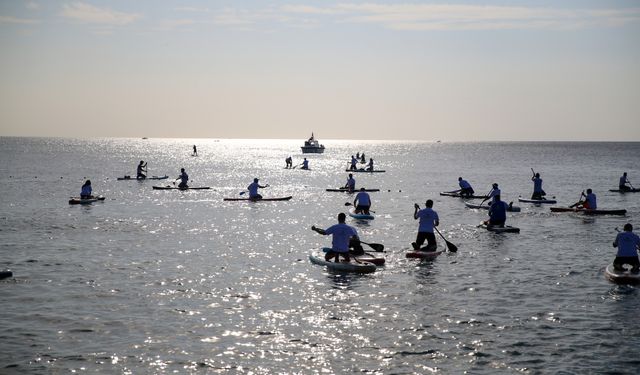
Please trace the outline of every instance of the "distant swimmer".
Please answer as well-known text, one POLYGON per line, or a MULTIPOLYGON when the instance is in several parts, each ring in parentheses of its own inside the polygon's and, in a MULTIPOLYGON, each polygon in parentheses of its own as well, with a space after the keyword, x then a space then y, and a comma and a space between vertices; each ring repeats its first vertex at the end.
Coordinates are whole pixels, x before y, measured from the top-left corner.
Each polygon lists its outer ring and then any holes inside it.
POLYGON ((372 158, 370 158, 369 163, 367 165, 366 171, 373 171, 374 169, 374 162, 372 158))
POLYGON ((542 184, 543 180, 540 178, 540 174, 539 173, 535 173, 533 177, 531 179, 533 182, 534 186, 533 193, 531 197, 532 200, 543 200, 546 193, 542 188, 542 184))
POLYGON ((144 161, 140 161, 139 165, 137 167, 137 174, 136 178, 139 179, 145 179, 147 170, 146 169, 147 165, 144 161))
POLYGON ((633 229, 632 224, 628 223, 624 225, 624 231, 617 234, 615 241, 613 243, 613 247, 617 247, 618 249, 616 257, 612 264, 617 271, 624 271, 624 265, 627 264, 632 266, 631 273, 638 273, 640 270, 640 261, 638 257, 638 250, 640 247, 640 238, 632 231, 633 229))
POLYGON ((357 170, 357 165, 358 161, 352 154, 351 159, 350 170, 357 170))
POLYGON ((193 153, 192 155, 194 156, 198 156, 196 145, 193 145, 193 153))
POLYGON ((284 168, 290 169, 288 168, 292 168, 293 164, 291 156, 289 156, 285 159, 286 167, 284 168))
POLYGON ((188 183, 189 177, 184 168, 181 168, 181 174, 175 179, 178 180, 178 179, 181 181, 179 185, 178 186, 179 188, 184 189, 188 188, 188 183))
POLYGON ((263 198, 258 192, 259 187, 260 188, 265 188, 269 186, 268 184, 263 186, 259 184, 259 180, 258 178, 254 178, 253 183, 252 183, 246 188, 249 192, 249 199, 254 200, 259 200, 263 198))
POLYGON ((366 192, 364 187, 362 187, 359 192, 356 196, 353 202, 355 209, 355 214, 363 213, 369 216, 369 210, 371 206, 371 200, 369 194, 366 192))
POLYGON ((81 199, 87 199, 92 198, 92 189, 91 182, 90 180, 86 180, 84 184, 82 186, 80 196, 81 199))
POLYGON ((624 172, 622 176, 620 177, 619 182, 619 190, 622 191, 631 191, 633 187, 631 185, 627 177, 627 172, 624 172), (628 184, 629 186, 626 185, 628 184))
POLYGON ((506 220, 506 213, 508 205, 500 199, 500 195, 495 195, 493 203, 489 206, 489 220, 484 222, 488 226, 493 226, 504 227, 506 220))
POLYGON ((426 207, 421 210, 418 204, 414 204, 415 211, 414 212, 414 219, 420 219, 417 237, 415 242, 411 243, 414 250, 420 250, 426 239, 427 241, 426 251, 435 251, 437 248, 437 244, 433 228, 439 225, 439 218, 437 212, 432 209, 433 205, 433 201, 430 199, 425 202, 426 207))
POLYGON ((473 196, 474 192, 475 193, 471 185, 465 180, 461 177, 458 178, 459 185, 461 189, 459 191, 460 195, 464 197, 468 197, 473 196))
POLYGON ((356 182, 354 178, 352 173, 349 173, 347 181, 344 187, 351 193, 353 193, 355 189, 355 186, 356 182))
POLYGON ((301 169, 303 169, 308 170, 309 168, 309 162, 305 157, 304 160, 303 160, 301 169))

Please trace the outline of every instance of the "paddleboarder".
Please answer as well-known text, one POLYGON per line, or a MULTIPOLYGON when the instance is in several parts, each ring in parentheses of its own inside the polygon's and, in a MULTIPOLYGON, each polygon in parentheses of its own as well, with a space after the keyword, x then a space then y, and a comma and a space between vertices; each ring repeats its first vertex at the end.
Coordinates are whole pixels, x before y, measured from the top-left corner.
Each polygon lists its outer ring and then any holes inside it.
POLYGON ((596 196, 592 191, 590 188, 586 190, 586 195, 583 191, 580 196, 586 198, 578 203, 580 204, 578 205, 582 205, 583 208, 588 209, 597 209, 597 200, 596 196))
POLYGON ((352 154, 351 159, 351 164, 349 169, 354 171, 357 170, 357 165, 358 161, 352 154))
POLYGON ((370 157, 369 162, 367 165, 366 171, 373 171, 374 169, 374 162, 372 158, 371 159, 370 157))
POLYGON ((484 222, 488 226, 495 226, 504 227, 506 220, 506 213, 508 205, 500 199, 500 194, 494 196, 494 202, 490 205, 488 214, 490 219, 484 222))
POLYGON ((536 200, 543 200, 546 193, 542 188, 542 184, 543 180, 540 178, 540 174, 539 173, 535 173, 535 174, 531 179, 533 182, 534 186, 533 193, 531 197, 531 199, 536 200))
POLYGON ((356 196, 353 202, 353 206, 355 207, 355 214, 363 213, 369 216, 369 210, 371 206, 371 200, 369 194, 366 192, 364 187, 362 187, 356 196))
POLYGON ((619 182, 619 189, 621 192, 633 190, 631 186, 627 186, 627 184, 631 185, 627 177, 627 172, 624 172, 622 176, 620 177, 619 182))
POLYGON ((290 156, 289 156, 285 159, 286 167, 284 167, 288 169, 293 167, 292 157, 290 156))
POLYGON ((358 247, 362 254, 365 252, 362 249, 356 229, 346 224, 345 225, 346 215, 343 213, 338 213, 338 223, 326 229, 322 229, 312 226, 311 229, 322 235, 333 235, 332 240, 332 250, 325 254, 325 260, 329 261, 335 257, 335 262, 339 262, 339 257, 342 256, 346 262, 350 262, 349 248, 354 246, 354 250, 358 251, 358 247))
POLYGON ((347 181, 344 187, 348 190, 349 193, 353 193, 355 190, 355 186, 356 182, 354 178, 352 173, 349 173, 347 181))
POLYGON ((633 232, 632 224, 628 223, 623 226, 624 231, 617 234, 616 238, 613 243, 613 247, 617 247, 618 249, 616 257, 613 263, 614 269, 618 271, 625 271, 623 266, 626 264, 632 266, 631 273, 638 273, 640 270, 640 261, 637 250, 640 249, 640 237, 633 232))
POLYGON ((258 200, 262 199, 262 196, 258 193, 258 189, 261 188, 265 188, 269 186, 268 184, 263 186, 259 184, 259 180, 258 178, 254 178, 253 183, 252 183, 246 188, 249 192, 249 199, 254 200, 258 200))
POLYGON ((309 162, 305 157, 304 160, 303 160, 301 169, 308 170, 309 168, 309 162))
POLYGON ((136 178, 139 179, 144 179, 146 178, 146 174, 145 173, 147 172, 146 168, 147 164, 143 161, 140 161, 139 165, 137 167, 137 174, 136 178))
POLYGON ((489 193, 487 198, 484 199, 492 199, 491 204, 495 203, 496 201, 496 197, 499 197, 501 193, 501 192, 498 186, 498 183, 493 183, 492 186, 492 188, 489 193))
MULTIPOLYGON (((178 184, 178 188, 184 189, 188 188, 188 183, 189 177, 184 168, 181 168, 181 172, 179 176, 175 179, 178 180, 178 179, 181 181, 179 185, 178 184)), ((174 183, 175 185, 175 180, 174 183)))
POLYGON ((197 151, 196 145, 193 145, 193 156, 198 156, 197 151))
POLYGON ((90 180, 86 180, 84 184, 82 185, 81 189, 80 198, 83 199, 88 199, 92 197, 92 189, 91 182, 90 180))
POLYGON ((418 204, 414 204, 414 219, 419 219, 419 226, 416 241, 412 243, 413 250, 420 250, 420 249, 426 239, 427 241, 426 251, 435 251, 437 248, 437 244, 433 228, 439 225, 439 218, 437 212, 432 209, 433 205, 433 201, 430 199, 425 202, 425 208, 421 210, 418 204))
POLYGON ((471 185, 465 180, 461 177, 459 177, 458 180, 460 188, 459 192, 462 197, 471 197, 475 193, 471 185))

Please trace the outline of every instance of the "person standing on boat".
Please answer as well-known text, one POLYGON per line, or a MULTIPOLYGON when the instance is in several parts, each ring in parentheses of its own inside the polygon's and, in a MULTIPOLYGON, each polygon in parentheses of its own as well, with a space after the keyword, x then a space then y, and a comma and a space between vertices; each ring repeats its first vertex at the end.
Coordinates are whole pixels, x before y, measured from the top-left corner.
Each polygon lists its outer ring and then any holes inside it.
POLYGON ((345 225, 346 215, 343 213, 338 213, 338 223, 324 230, 316 227, 312 225, 311 229, 322 235, 333 235, 332 242, 332 250, 325 254, 325 260, 328 261, 335 257, 335 262, 339 262, 339 257, 342 256, 346 262, 350 262, 349 248, 354 246, 357 253, 359 248, 364 253, 361 246, 356 229, 346 224, 345 225))
POLYGON ((580 202, 583 208, 588 209, 597 209, 597 201, 596 196, 592 191, 592 189, 587 189, 586 192, 586 196, 583 191, 582 195, 580 196, 585 198, 584 200, 580 202))
POLYGON ((632 224, 628 223, 623 226, 624 231, 617 234, 616 238, 613 243, 613 247, 617 247, 618 249, 616 257, 613 263, 614 269, 618 271, 624 271, 623 265, 627 264, 632 266, 631 273, 638 273, 640 270, 640 260, 638 257, 638 249, 640 249, 640 237, 633 232, 632 224))
POLYGON ((495 226, 504 227, 506 220, 506 213, 508 206, 505 202, 501 201, 499 193, 498 195, 493 196, 494 200, 489 209, 489 220, 484 222, 488 226, 495 226))
POLYGON ((433 201, 430 199, 425 202, 426 208, 421 210, 417 202, 414 206, 415 209, 414 214, 414 219, 420 219, 417 237, 415 242, 411 243, 414 250, 419 250, 426 239, 427 241, 426 251, 435 251, 437 248, 437 244, 433 228, 439 225, 439 218, 437 212, 432 209, 433 205, 433 201))
POLYGON ((470 184, 465 180, 461 177, 458 178, 459 185, 461 189, 459 191, 460 195, 464 197, 472 197, 475 192, 470 184))
POLYGON ((539 173, 535 173, 535 175, 530 179, 533 181, 534 187, 533 193, 531 197, 532 200, 543 200, 546 193, 542 188, 542 184, 543 180, 540 178, 540 174, 539 173))
POLYGON ((351 164, 349 169, 352 170, 357 170, 357 165, 358 161, 352 154, 351 159, 351 164))
POLYGON ((303 160, 301 169, 308 170, 309 168, 309 162, 305 157, 304 160, 303 160))
POLYGON ((630 185, 630 183, 627 177, 627 172, 624 172, 622 176, 620 177, 619 182, 619 189, 621 192, 628 191, 632 190, 632 187, 626 185, 628 184, 630 185))
POLYGON ((363 213, 369 216, 369 210, 371 206, 371 200, 369 194, 366 192, 364 187, 362 187, 359 192, 356 196, 353 202, 353 206, 355 207, 355 212, 356 214, 365 212, 363 213))
POLYGON ((254 178, 253 183, 252 183, 246 188, 249 192, 249 199, 252 200, 258 200, 262 199, 262 196, 258 193, 258 189, 261 188, 265 188, 269 186, 268 184, 263 186, 258 183, 259 179, 258 178, 254 178))
POLYGON ((288 168, 292 168, 293 164, 291 156, 289 156, 285 159, 286 167, 284 168, 290 169, 288 168))
POLYGON ((137 174, 136 178, 139 179, 145 179, 146 177, 146 168, 147 164, 142 161, 141 160, 139 164, 137 167, 137 174))
POLYGON ((84 184, 82 186, 80 196, 81 199, 88 199, 92 197, 92 189, 91 182, 90 180, 86 180, 84 184))
POLYGON ((193 156, 198 156, 197 151, 196 145, 193 145, 193 156))
POLYGON ((176 179, 176 180, 180 179, 181 182, 180 183, 177 188, 184 189, 188 188, 188 183, 189 177, 184 168, 181 168, 181 173, 176 179))
POLYGON ((374 169, 374 162, 372 158, 370 158, 369 162, 366 169, 368 171, 373 171, 374 169))
POLYGON ((356 182, 354 178, 352 173, 349 173, 347 181, 344 187, 348 190, 349 193, 353 193, 355 190, 355 186, 356 182))

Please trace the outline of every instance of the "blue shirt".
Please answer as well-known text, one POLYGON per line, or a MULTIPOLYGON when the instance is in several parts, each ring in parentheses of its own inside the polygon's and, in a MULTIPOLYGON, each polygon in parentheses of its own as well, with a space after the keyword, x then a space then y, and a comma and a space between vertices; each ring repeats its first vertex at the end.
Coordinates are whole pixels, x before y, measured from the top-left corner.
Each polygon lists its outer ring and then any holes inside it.
POLYGON ((492 204, 495 203, 495 196, 500 195, 501 195, 501 192, 499 188, 493 188, 488 196, 492 198, 492 204))
POLYGON ((640 237, 634 233, 625 231, 618 234, 614 242, 614 246, 618 247, 617 257, 630 257, 637 256, 637 248, 640 244, 640 237))
POLYGON ((308 160, 304 160, 302 164, 303 164, 302 167, 303 169, 307 169, 308 167, 308 160))
POLYGON ((540 178, 535 177, 537 178, 533 178, 534 188, 534 192, 539 193, 543 191, 542 186, 542 185, 543 180, 540 178))
POLYGON ((187 184, 189 178, 187 173, 186 172, 182 172, 179 177, 181 179, 181 183, 185 185, 187 184))
POLYGON ((489 209, 489 215, 491 220, 494 221, 505 221, 506 219, 506 212, 508 205, 503 201, 498 201, 500 202, 496 202, 492 203, 489 209))
POLYGON ((347 183, 347 187, 352 190, 355 189, 355 183, 356 183, 354 178, 348 178, 347 183))
POLYGON ((439 220, 438 214, 430 208, 426 208, 419 210, 415 215, 420 219, 419 223, 419 227, 418 231, 421 232, 434 233, 434 223, 439 220))
POLYGON ((349 242, 352 236, 357 236, 357 232, 355 228, 343 223, 339 223, 332 226, 325 230, 325 234, 333 234, 332 243, 332 249, 337 252, 348 252, 349 246, 349 242))
POLYGON ((82 187, 81 192, 81 196, 90 196, 92 193, 92 189, 91 185, 86 185, 82 187))
POLYGON ((250 198, 255 197, 258 195, 258 190, 259 186, 258 182, 252 182, 247 188, 249 192, 249 196, 250 198))
POLYGON ((370 197, 368 193, 360 191, 356 196, 355 200, 357 200, 357 205, 362 206, 370 206, 371 204, 370 197))
POLYGON ((471 188, 471 185, 465 180, 463 179, 459 181, 459 184, 460 188, 465 189, 471 188))
POLYGON ((623 175, 624 176, 620 177, 619 181, 619 185, 620 187, 625 186, 628 181, 627 177, 623 175))
POLYGON ((596 195, 593 193, 591 193, 586 195, 585 200, 588 203, 589 209, 597 209, 596 199, 596 195))

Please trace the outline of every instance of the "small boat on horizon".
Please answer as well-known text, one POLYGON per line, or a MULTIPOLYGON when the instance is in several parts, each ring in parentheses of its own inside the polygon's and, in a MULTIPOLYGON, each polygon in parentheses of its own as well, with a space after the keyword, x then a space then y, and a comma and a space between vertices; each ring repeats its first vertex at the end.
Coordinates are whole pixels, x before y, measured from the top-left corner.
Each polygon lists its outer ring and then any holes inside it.
POLYGON ((319 143, 314 137, 313 131, 311 136, 308 140, 304 142, 304 146, 301 147, 302 153, 323 153, 325 149, 324 145, 320 144, 319 143))

